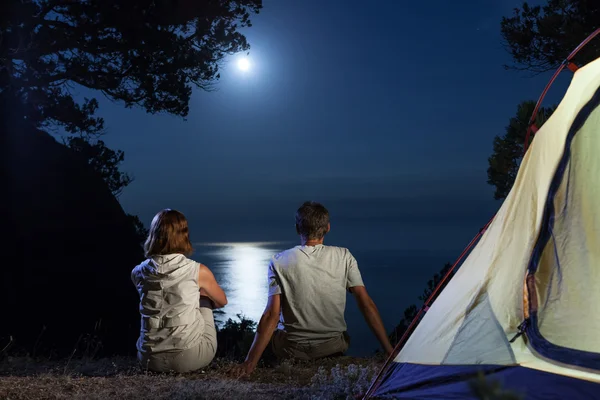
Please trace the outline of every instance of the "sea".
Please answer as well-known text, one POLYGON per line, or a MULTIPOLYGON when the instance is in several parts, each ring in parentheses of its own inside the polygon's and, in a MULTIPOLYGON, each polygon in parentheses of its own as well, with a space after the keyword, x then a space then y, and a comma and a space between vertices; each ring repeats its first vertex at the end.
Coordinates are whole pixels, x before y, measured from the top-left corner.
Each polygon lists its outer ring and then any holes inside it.
MULTIPOLYGON (((442 251, 399 250, 394 248, 362 249, 358 247, 351 250, 358 263, 366 287, 378 308, 387 331, 391 331, 403 317, 404 309, 412 304, 421 305, 418 298, 423 292, 429 279, 457 254, 448 250, 442 251)), ((223 243, 196 243, 193 259, 206 265, 212 270, 217 280, 228 296, 228 304, 214 316, 220 326, 229 319, 237 320, 239 314, 258 322, 267 303, 267 273, 269 260, 274 255, 297 244, 293 242, 227 242, 223 243)), ((361 315, 352 296, 348 293, 345 317, 351 342, 348 354, 354 356, 366 356, 374 353, 380 346, 361 315)))

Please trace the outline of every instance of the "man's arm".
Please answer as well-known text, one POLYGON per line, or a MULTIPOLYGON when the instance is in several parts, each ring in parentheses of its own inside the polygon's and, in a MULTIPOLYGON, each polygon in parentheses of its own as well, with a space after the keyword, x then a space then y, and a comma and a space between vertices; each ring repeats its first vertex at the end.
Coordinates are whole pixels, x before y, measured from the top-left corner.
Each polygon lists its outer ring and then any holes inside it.
POLYGON ((384 326, 377 308, 364 286, 355 286, 348 289, 354 296, 357 302, 359 308, 365 320, 387 354, 391 356, 393 350, 384 326))
POLYGON ((254 340, 245 361, 242 365, 238 375, 243 375, 252 373, 256 367, 264 351, 269 343, 278 323, 280 314, 280 294, 270 296, 267 305, 259 322, 254 340))

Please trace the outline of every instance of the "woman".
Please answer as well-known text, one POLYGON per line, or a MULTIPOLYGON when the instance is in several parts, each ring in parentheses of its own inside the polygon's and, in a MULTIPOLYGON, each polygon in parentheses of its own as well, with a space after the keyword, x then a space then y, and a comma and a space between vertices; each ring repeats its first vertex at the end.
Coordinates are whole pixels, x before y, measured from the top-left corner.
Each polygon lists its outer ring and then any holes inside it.
POLYGON ((149 235, 144 245, 146 260, 133 269, 131 278, 140 296, 141 332, 137 342, 138 358, 143 368, 158 372, 188 372, 202 368, 209 364, 215 356, 217 345, 213 308, 220 308, 227 304, 226 295, 218 284, 209 268, 188 258, 193 251, 189 238, 187 221, 183 214, 175 210, 166 209, 159 212, 152 220, 149 235))

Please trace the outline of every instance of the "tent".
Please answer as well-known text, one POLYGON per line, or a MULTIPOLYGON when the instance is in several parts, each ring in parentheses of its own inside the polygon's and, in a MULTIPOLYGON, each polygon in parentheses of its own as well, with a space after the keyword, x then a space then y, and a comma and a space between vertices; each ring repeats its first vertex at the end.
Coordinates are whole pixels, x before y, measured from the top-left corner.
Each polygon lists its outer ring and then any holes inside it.
POLYGON ((499 210, 461 266, 429 308, 424 308, 422 318, 399 352, 390 358, 365 397, 370 398, 427 399, 474 399, 471 382, 482 372, 488 381, 497 381, 505 389, 521 395, 523 399, 600 399, 600 58, 576 70, 566 93, 555 112, 536 134, 522 161, 514 186, 499 210))

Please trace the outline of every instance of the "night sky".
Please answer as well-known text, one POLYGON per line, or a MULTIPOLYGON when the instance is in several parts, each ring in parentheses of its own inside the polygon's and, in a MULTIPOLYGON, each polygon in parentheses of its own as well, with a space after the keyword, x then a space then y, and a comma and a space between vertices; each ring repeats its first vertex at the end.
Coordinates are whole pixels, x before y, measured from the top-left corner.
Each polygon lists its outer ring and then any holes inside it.
MULTIPOLYGON (((138 214, 147 225, 157 211, 168 206, 184 212, 190 220, 193 241, 239 241, 294 240, 293 215, 300 203, 307 199, 322 200, 332 213, 332 239, 344 245, 396 248, 430 248, 454 250, 461 248, 498 208, 486 172, 494 135, 502 134, 520 101, 537 99, 549 75, 535 77, 502 68, 511 58, 501 45, 500 20, 521 2, 481 0, 461 3, 438 0, 423 2, 379 1, 266 0, 262 12, 253 19, 253 27, 245 31, 250 44, 250 71, 242 72, 236 66, 239 56, 232 56, 224 66, 215 92, 194 91, 187 120, 167 115, 150 115, 139 109, 126 109, 101 97, 100 114, 105 117, 107 133, 103 140, 111 147, 124 150, 126 160, 122 167, 136 179, 119 198, 126 212, 138 214)), ((560 99, 562 92, 549 98, 560 99)))

